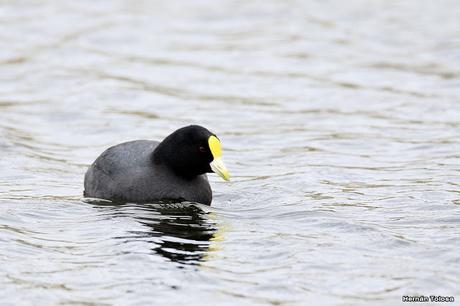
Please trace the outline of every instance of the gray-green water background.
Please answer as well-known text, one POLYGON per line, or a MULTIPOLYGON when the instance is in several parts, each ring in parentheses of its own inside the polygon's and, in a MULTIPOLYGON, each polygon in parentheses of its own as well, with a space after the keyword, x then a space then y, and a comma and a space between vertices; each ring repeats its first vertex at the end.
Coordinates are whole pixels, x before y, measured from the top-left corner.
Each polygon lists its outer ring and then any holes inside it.
POLYGON ((144 305, 399 305, 402 295, 450 294, 460 300, 460 3, 456 1, 124 1, 87 1, 0 1, 0 300, 2 305, 87 305, 93 304, 144 305), (192 123, 202 124, 217 133, 223 142, 225 161, 234 178, 229 184, 210 174, 215 197, 212 207, 161 207, 145 205, 110 206, 81 202, 83 174, 90 163, 108 146, 132 139, 161 139, 177 128, 192 123))

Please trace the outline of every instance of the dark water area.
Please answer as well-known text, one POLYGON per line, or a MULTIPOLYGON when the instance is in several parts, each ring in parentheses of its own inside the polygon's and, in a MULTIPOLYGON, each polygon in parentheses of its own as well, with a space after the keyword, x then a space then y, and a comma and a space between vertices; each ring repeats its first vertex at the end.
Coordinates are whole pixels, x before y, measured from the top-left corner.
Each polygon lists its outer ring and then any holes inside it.
POLYGON ((0 305, 399 305, 403 295, 447 295, 460 300, 460 28, 460 3, 456 1, 200 1, 0 1, 0 305), (222 141, 224 159, 233 179, 226 183, 213 174, 208 175, 215 195, 211 207, 192 203, 119 205, 82 198, 84 171, 104 149, 115 144, 136 139, 160 140, 176 129, 189 124, 201 124, 216 133, 222 141))

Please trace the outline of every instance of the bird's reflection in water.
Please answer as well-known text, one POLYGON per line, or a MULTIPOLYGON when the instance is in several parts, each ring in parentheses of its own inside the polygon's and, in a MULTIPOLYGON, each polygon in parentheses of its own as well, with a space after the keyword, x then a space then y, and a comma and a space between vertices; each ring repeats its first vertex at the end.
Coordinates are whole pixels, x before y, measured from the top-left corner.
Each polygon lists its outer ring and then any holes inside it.
MULTIPOLYGON (((152 250, 156 253, 174 262, 185 264, 194 265, 198 264, 207 257, 212 240, 218 229, 216 222, 209 218, 209 214, 198 206, 193 204, 184 204, 180 203, 168 204, 110 204, 98 202, 97 206, 105 210, 110 209, 111 213, 110 215, 114 217, 132 217, 148 230, 134 231, 130 231, 128 237, 116 237, 127 240, 140 239, 151 242, 153 246, 152 250)), ((93 200, 91 204, 96 204, 93 200)))
POLYGON ((170 205, 162 205, 155 208, 159 214, 154 217, 146 217, 138 218, 139 222, 151 228, 150 235, 161 238, 157 242, 158 246, 152 249, 157 253, 173 261, 188 264, 198 264, 204 257, 209 249, 211 239, 217 231, 217 225, 208 218, 205 212, 198 207, 193 205, 184 206, 170 205))

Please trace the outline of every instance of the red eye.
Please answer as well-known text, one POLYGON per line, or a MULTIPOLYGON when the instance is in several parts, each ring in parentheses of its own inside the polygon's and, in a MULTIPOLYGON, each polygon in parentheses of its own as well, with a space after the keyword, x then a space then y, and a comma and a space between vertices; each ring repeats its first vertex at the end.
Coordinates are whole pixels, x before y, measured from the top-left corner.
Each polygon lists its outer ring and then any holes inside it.
POLYGON ((206 148, 202 146, 200 146, 199 149, 200 152, 205 153, 206 152, 206 148))

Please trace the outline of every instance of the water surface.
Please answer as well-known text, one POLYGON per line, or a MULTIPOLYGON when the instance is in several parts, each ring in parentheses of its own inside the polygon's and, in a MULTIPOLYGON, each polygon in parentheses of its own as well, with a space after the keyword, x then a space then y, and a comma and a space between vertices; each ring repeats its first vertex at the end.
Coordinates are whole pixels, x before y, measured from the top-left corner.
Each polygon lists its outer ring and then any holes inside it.
POLYGON ((37 304, 196 305, 398 305, 402 295, 440 294, 460 297, 460 229, 460 4, 456 1, 199 1, 77 1, 3 1, 0 5, 0 295, 1 304, 37 304), (192 204, 156 205, 114 205, 82 200, 83 175, 88 165, 108 146, 133 139, 161 139, 179 127, 192 123, 204 125, 218 134, 224 145, 224 159, 234 178, 229 184, 210 174, 214 195, 213 207, 192 204))

